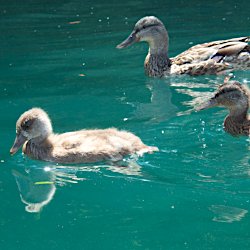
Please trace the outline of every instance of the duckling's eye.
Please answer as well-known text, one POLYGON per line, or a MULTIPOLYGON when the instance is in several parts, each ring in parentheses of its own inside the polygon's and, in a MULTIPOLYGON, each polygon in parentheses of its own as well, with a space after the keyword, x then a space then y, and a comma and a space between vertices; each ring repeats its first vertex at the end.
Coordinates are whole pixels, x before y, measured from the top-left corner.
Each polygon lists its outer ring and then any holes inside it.
POLYGON ((33 122, 32 120, 27 120, 23 122, 22 125, 22 129, 27 130, 29 129, 33 122))

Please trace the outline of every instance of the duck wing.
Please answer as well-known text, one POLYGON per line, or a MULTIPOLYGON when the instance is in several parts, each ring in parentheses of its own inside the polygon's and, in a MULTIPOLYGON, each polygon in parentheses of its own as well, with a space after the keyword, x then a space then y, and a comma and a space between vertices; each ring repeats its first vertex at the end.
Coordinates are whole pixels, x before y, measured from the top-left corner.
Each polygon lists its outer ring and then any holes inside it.
POLYGON ((189 63, 181 65, 177 65, 173 64, 170 70, 170 74, 176 75, 187 74, 194 76, 202 75, 207 74, 216 74, 218 75, 228 73, 232 71, 234 69, 232 65, 225 63, 220 62, 218 63, 211 59, 205 61, 194 63, 189 63))
POLYGON ((201 44, 196 45, 187 50, 175 57, 170 59, 171 61, 171 74, 188 74, 192 75, 213 74, 223 74, 231 71, 235 69, 250 69, 250 47, 248 43, 250 41, 250 37, 241 37, 225 40, 215 41, 207 43, 201 44))
POLYGON ((207 43, 201 44, 196 45, 183 52, 177 56, 171 59, 172 64, 181 65, 189 63, 197 63, 211 59, 212 59, 216 62, 222 62, 225 57, 230 56, 238 55, 242 52, 250 52, 250 47, 248 44, 249 40, 250 42, 250 37, 242 37, 238 38, 234 38, 232 39, 215 41, 207 43))
POLYGON ((103 140, 105 140, 105 136, 103 136, 103 131, 101 130, 78 130, 80 131, 69 132, 58 135, 55 137, 54 141, 57 146, 63 150, 71 151, 71 150, 75 151, 79 151, 79 150, 88 152, 93 147, 101 146, 98 144, 102 143, 103 145, 103 140))

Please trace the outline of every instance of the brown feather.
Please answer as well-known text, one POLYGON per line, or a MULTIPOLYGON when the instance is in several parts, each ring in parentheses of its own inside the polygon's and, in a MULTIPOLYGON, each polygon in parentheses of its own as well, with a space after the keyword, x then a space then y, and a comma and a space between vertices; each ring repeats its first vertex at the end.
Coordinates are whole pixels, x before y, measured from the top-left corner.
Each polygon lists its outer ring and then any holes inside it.
POLYGON ((223 40, 214 41, 193 46, 175 57, 171 58, 168 58, 168 33, 163 23, 157 18, 153 16, 149 16, 141 19, 137 22, 132 33, 134 38, 133 41, 128 43, 129 38, 116 47, 120 48, 127 47, 135 42, 144 41, 148 42, 149 46, 149 51, 144 63, 145 73, 150 76, 155 77, 160 77, 173 74, 177 75, 184 74, 194 75, 215 74, 223 74, 235 70, 246 70, 250 69, 250 58, 249 37, 242 37, 223 40), (126 46, 122 45, 126 42, 126 46))
MULTIPOLYGON (((62 163, 83 163, 96 162, 108 160, 115 161, 122 160, 123 157, 130 154, 134 154, 141 155, 145 153, 151 153, 158 150, 158 148, 145 145, 140 138, 130 132, 115 129, 117 128, 102 129, 82 130, 60 134, 53 134, 52 127, 49 118, 45 112, 41 109, 36 108, 26 111, 18 120, 16 126, 19 128, 17 137, 21 135, 24 139, 26 136, 26 141, 23 147, 23 152, 31 158, 41 160, 62 163), (28 130, 21 127, 21 122, 28 118, 29 120, 36 119, 28 130)), ((12 148, 16 149, 15 144, 12 148)))
POLYGON ((238 136, 242 135, 249 136, 250 134, 250 121, 248 115, 249 103, 249 99, 250 94, 249 90, 247 86, 243 85, 236 81, 230 81, 226 78, 224 83, 218 89, 213 98, 208 101, 209 106, 202 106, 208 108, 216 106, 221 106, 225 107, 229 109, 229 113, 226 117, 224 121, 224 130, 234 136, 238 136))

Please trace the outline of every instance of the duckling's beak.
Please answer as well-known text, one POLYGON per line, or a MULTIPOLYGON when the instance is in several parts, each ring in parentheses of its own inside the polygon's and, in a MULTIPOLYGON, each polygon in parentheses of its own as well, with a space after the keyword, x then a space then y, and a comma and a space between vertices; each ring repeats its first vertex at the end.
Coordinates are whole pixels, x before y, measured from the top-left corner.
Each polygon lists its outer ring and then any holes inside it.
POLYGON ((133 44, 134 43, 139 41, 139 38, 137 36, 137 32, 135 31, 133 31, 129 36, 128 38, 123 41, 123 42, 116 46, 116 48, 120 49, 125 48, 133 44))
POLYGON ((21 134, 18 134, 18 136, 17 134, 13 145, 11 149, 10 150, 10 154, 13 155, 14 155, 25 142, 27 139, 26 137, 21 134))
POLYGON ((196 106, 196 111, 199 111, 213 107, 218 106, 218 103, 216 99, 215 98, 211 98, 211 99, 197 107, 196 106))

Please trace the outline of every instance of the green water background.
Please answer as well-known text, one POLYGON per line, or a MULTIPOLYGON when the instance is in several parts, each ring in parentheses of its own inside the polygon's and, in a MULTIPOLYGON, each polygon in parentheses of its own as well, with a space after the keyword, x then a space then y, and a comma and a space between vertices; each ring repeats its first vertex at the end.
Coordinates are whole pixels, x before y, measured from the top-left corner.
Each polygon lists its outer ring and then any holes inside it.
MULTIPOLYGON (((250 242, 249 209, 250 195, 249 140, 245 138, 234 138, 224 132, 222 125, 227 110, 215 109, 198 113, 190 111, 195 105, 209 96, 224 79, 214 76, 191 77, 187 76, 164 79, 150 79, 144 76, 143 63, 147 50, 146 44, 137 44, 125 50, 118 50, 114 47, 127 36, 138 19, 146 15, 156 15, 166 24, 170 38, 170 56, 176 55, 194 44, 207 41, 249 35, 250 17, 249 13, 250 5, 249 1, 114 1, 96 1, 64 0, 44 1, 33 0, 17 1, 1 1, 0 14, 0 67, 1 71, 0 84, 0 192, 1 196, 0 215, 0 250, 26 249, 204 249, 249 249, 250 242), (145 143, 158 146, 161 151, 153 155, 146 155, 138 160, 139 166, 134 165, 127 169, 108 166, 63 166, 26 159, 19 153, 10 158, 9 151, 15 136, 15 123, 20 114, 31 107, 41 107, 50 114, 56 133, 87 128, 104 128, 112 126, 132 131, 142 138, 145 143), (41 204, 36 209, 30 203, 41 204), (33 210, 40 210, 40 213, 29 213, 33 210)), ((236 80, 249 84, 250 72, 235 72, 236 80)))

